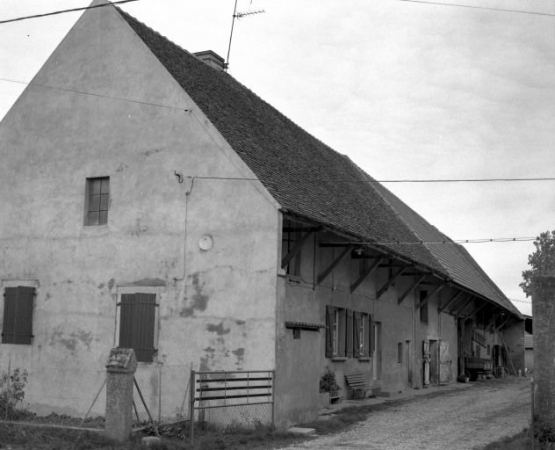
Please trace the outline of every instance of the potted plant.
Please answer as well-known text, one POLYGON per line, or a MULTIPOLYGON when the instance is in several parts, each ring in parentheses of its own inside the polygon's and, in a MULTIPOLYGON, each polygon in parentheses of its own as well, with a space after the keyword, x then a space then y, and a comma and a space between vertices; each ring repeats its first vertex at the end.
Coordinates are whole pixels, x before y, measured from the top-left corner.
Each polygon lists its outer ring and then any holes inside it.
POLYGON ((337 383, 335 373, 328 367, 325 372, 322 376, 320 380, 320 392, 323 393, 328 392, 331 398, 338 397, 338 391, 341 389, 337 383))

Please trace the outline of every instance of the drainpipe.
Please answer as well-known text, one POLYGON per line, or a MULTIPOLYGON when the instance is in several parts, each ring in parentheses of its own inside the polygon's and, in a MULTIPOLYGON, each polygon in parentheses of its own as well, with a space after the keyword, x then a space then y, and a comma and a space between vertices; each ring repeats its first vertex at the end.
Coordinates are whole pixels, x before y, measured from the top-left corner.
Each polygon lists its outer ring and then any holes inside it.
POLYGON ((189 197, 192 192, 194 184, 194 177, 184 177, 176 172, 176 175, 180 184, 183 183, 185 184, 185 200, 184 223, 183 236, 182 259, 182 264, 181 277, 174 277, 175 282, 179 281, 183 281, 183 287, 184 299, 187 299, 187 265, 186 261, 187 255, 187 229, 189 204, 189 197))

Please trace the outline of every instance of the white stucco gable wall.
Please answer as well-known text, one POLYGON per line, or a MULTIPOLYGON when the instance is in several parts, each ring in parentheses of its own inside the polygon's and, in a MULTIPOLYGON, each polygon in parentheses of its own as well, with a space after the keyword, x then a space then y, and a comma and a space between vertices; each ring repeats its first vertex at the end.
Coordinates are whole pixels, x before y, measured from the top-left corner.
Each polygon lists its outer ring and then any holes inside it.
POLYGON ((155 286, 160 297, 157 327, 158 363, 206 370, 275 368, 275 313, 276 279, 279 261, 279 206, 228 144, 112 6, 86 10, 0 124, 0 191, 12 193, 1 200, 0 280, 36 280, 37 292, 33 321, 34 340, 30 346, 1 344, 0 362, 42 371, 72 364, 102 368, 107 352, 118 342, 118 294, 135 287, 155 286), (110 206, 107 226, 83 226, 86 178, 110 176, 110 206), (199 244, 208 240, 212 243, 208 249, 199 244))

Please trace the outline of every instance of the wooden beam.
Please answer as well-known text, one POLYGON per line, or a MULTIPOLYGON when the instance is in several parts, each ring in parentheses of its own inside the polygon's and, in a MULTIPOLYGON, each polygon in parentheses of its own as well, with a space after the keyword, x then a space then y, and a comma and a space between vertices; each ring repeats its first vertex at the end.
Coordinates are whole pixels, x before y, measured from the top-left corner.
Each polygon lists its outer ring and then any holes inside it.
POLYGON ((432 273, 431 272, 419 271, 417 272, 404 272, 402 276, 419 276, 423 275, 427 276, 428 275, 432 275, 432 273))
POLYGON ((487 330, 493 326, 495 325, 495 323, 500 316, 501 314, 501 312, 496 313, 498 314, 494 314, 493 318, 491 319, 485 328, 485 330, 487 330))
POLYGON ((349 245, 349 246, 345 248, 337 258, 318 276, 317 280, 317 284, 321 284, 329 275, 332 271, 347 254, 349 254, 354 247, 353 245, 349 245))
POLYGON ((469 317, 475 315, 487 306, 488 306, 488 304, 487 302, 483 302, 485 303, 483 304, 468 314, 469 317))
POLYGON ((503 326, 509 322, 512 318, 513 317, 509 315, 499 326, 495 327, 495 332, 499 333, 499 332, 503 326))
POLYGON ((468 313, 465 314, 466 309, 473 304, 473 303, 476 299, 477 298, 473 296, 469 299, 471 300, 462 308, 459 314, 464 317, 468 319, 471 315, 468 313))
POLYGON ((373 264, 368 267, 365 272, 361 274, 357 280, 353 283, 351 284, 350 288, 350 292, 353 293, 364 280, 374 272, 385 258, 379 258, 375 260, 373 264))
POLYGON ((404 271, 407 270, 407 267, 403 267, 384 284, 381 289, 377 292, 376 299, 379 299, 395 282, 399 276, 401 276, 404 271))
POLYGON ((295 257, 312 234, 318 230, 317 228, 313 228, 306 233, 296 242, 294 246, 288 254, 283 257, 281 264, 281 268, 285 268, 290 261, 295 257))
POLYGON ((398 297, 398 305, 400 305, 410 292, 416 288, 424 279, 427 275, 421 275, 421 277, 412 284, 402 295, 398 297))
POLYGON ((318 245, 319 247, 324 248, 339 248, 350 247, 354 247, 353 244, 345 242, 346 243, 332 243, 320 242, 318 245))
POLYGON ((425 299, 420 303, 417 305, 417 309, 418 309, 424 306, 438 293, 444 288, 447 283, 443 283, 439 285, 430 293, 432 294, 427 295, 425 299))
POLYGON ((469 304, 471 304, 475 297, 471 296, 461 305, 463 306, 460 306, 460 309, 457 309, 457 313, 456 315, 457 317, 461 317, 462 316, 462 312, 467 308, 469 304))
POLYGON ((443 312, 446 308, 455 302, 460 296, 464 294, 464 292, 463 291, 459 291, 450 299, 449 299, 445 305, 439 308, 438 309, 438 313, 439 313, 443 312))

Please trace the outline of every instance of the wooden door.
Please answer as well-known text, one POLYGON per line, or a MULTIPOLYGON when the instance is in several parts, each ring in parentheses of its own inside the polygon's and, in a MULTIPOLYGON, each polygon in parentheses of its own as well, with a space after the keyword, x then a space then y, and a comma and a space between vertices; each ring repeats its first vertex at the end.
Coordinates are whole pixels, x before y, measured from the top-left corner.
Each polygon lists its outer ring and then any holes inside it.
POLYGON ((452 381, 452 362, 449 351, 449 343, 442 341, 440 344, 440 384, 447 383, 452 381))

